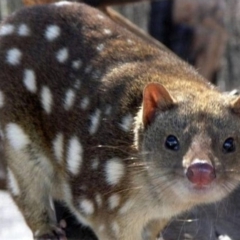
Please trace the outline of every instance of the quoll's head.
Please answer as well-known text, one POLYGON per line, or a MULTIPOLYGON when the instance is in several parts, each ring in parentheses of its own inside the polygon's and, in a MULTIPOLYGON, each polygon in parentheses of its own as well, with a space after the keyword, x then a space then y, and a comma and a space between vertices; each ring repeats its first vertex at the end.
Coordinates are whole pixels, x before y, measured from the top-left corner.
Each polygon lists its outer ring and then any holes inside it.
POLYGON ((153 193, 161 196, 163 190, 167 198, 169 194, 182 202, 187 201, 193 202, 194 204, 201 203, 213 202, 221 199, 230 193, 240 182, 240 98, 236 96, 232 96, 220 93, 215 90, 209 90, 191 94, 186 96, 179 96, 177 92, 170 92, 163 86, 157 83, 151 83, 145 87, 143 95, 142 120, 142 130, 140 146, 143 157, 147 166, 150 185, 153 193))

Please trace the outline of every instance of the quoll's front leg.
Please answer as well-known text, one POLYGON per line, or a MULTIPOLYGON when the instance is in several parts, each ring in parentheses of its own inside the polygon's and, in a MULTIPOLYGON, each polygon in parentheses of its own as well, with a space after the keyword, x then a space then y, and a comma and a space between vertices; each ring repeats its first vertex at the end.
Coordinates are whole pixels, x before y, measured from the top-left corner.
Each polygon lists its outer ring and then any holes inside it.
POLYGON ((51 191, 53 180, 49 177, 53 175, 53 171, 48 159, 43 155, 39 153, 30 142, 27 136, 18 125, 12 124, 7 125, 7 131, 6 135, 8 139, 6 144, 6 159, 8 163, 8 185, 13 198, 19 208, 23 214, 27 223, 33 232, 35 239, 65 239, 65 235, 63 230, 57 226, 54 208, 52 202, 51 191), (16 143, 16 134, 20 138, 18 143, 16 143))

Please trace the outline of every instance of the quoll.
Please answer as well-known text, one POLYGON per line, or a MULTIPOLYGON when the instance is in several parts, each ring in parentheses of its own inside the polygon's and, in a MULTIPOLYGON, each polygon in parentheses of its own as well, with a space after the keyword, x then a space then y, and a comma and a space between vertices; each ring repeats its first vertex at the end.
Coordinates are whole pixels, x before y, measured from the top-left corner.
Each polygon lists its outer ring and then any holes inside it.
POLYGON ((0 26, 0 120, 4 152, 7 163, 9 188, 13 198, 24 216, 36 239, 61 237, 64 233, 57 225, 52 200, 60 200, 67 206, 80 222, 90 227, 100 240, 141 240, 143 229, 147 226, 151 230, 152 222, 158 229, 150 234, 149 239, 154 239, 156 232, 160 231, 171 218, 197 205, 218 201, 225 197, 239 185, 240 141, 240 98, 222 93, 205 80, 191 67, 166 50, 152 46, 116 24, 101 12, 84 4, 63 2, 53 4, 24 8, 8 17, 0 26))

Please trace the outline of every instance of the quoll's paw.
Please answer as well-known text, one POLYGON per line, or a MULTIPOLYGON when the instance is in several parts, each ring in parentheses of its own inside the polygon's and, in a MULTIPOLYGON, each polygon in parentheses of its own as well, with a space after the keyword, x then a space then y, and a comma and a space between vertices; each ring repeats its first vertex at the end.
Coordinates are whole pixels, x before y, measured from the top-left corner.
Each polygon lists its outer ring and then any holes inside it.
POLYGON ((34 239, 37 240, 67 240, 65 233, 65 231, 61 228, 54 226, 46 228, 36 231, 34 239))

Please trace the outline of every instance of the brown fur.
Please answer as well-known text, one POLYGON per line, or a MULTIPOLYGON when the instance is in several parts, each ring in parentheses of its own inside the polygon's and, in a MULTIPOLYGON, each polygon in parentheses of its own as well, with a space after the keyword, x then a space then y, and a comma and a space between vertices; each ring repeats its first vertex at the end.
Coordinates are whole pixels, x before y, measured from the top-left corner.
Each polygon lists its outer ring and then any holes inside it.
POLYGON ((240 129, 238 100, 233 96, 224 95, 207 82, 192 68, 167 51, 153 47, 111 21, 100 12, 83 4, 72 4, 61 6, 49 5, 23 9, 8 18, 2 25, 26 23, 31 31, 29 36, 21 37, 15 33, 0 37, 0 88, 4 97, 3 105, 0 109, 0 120, 4 135, 3 144, 8 166, 16 180, 18 188, 10 181, 9 183, 14 199, 22 212, 28 224, 37 238, 62 234, 56 225, 54 212, 49 202, 52 198, 64 201, 81 222, 91 227, 99 239, 140 240, 143 228, 151 221, 155 224, 158 220, 163 225, 172 217, 196 205, 217 201, 228 195, 239 183, 239 174, 235 170, 239 163, 239 139, 240 129), (195 159, 203 159, 213 166, 216 171, 216 179, 204 189, 197 190, 187 178, 185 172, 195 159), (68 168, 70 143, 76 138, 80 141, 83 151, 70 157, 82 154, 82 162, 80 168, 68 168), (23 84, 23 73, 24 69, 33 69, 36 76, 36 92, 31 92, 23 84), (53 23, 60 27, 61 33, 54 41, 48 41, 44 36, 45 28, 53 23), (164 146, 167 135, 176 135, 180 143, 179 151, 171 151, 164 146), (60 132, 63 137, 62 159, 59 163, 52 144, 60 132), (18 64, 12 64, 6 61, 7 50, 18 48, 22 53, 18 64), (52 99, 48 113, 45 108, 41 96, 44 85, 51 91, 52 99), (222 146, 225 140, 230 137, 235 139, 236 151, 228 154, 223 153, 222 146), (64 108, 66 91, 70 89, 74 92, 74 102, 68 109, 64 108), (68 57, 62 62, 56 61, 56 52, 64 47, 68 48, 68 57), (135 117, 135 123, 127 124, 122 121, 127 116, 135 117), (92 117, 99 115, 99 124, 94 131, 92 117), (117 195, 119 199, 112 202, 117 205, 111 209, 109 205, 110 198, 117 195), (72 67, 72 62, 81 59, 82 65, 77 69, 72 67), (87 96, 90 101, 86 108, 81 107, 82 100, 87 96), (16 130, 13 126, 22 129, 19 142, 16 130), (113 167, 107 172, 107 163, 119 163, 113 167), (98 162, 97 169, 92 169, 96 158, 98 162), (142 120, 146 114, 149 121, 142 120), (82 85, 77 87, 78 79, 82 85), (152 91, 148 86, 155 86, 152 91))

